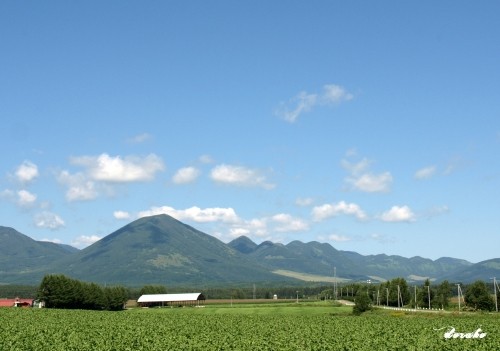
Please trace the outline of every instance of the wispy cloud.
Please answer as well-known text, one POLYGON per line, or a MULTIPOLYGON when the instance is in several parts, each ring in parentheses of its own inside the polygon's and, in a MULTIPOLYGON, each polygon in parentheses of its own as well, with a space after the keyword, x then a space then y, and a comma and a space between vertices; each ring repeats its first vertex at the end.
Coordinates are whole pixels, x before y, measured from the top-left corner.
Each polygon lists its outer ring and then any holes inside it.
POLYGON ((275 188, 274 184, 268 182, 262 171, 245 167, 222 164, 213 168, 210 175, 212 180, 218 183, 240 186, 259 187, 269 190, 275 188))
POLYGON ((436 166, 430 166, 417 170, 414 176, 415 179, 420 180, 428 179, 432 177, 436 172, 436 166))
POLYGON ((276 223, 277 225, 274 230, 278 232, 294 232, 305 231, 309 229, 309 226, 307 222, 299 218, 294 217, 289 214, 280 213, 271 217, 272 221, 276 223))
POLYGON ((233 208, 218 208, 220 207, 202 209, 195 206, 182 210, 178 210, 169 206, 161 206, 159 207, 153 207, 148 210, 139 212, 138 217, 144 217, 162 214, 167 214, 181 221, 185 220, 202 223, 207 222, 215 222, 219 221, 223 222, 232 223, 240 221, 233 208))
POLYGON ((136 135, 126 140, 130 143, 135 144, 143 143, 153 138, 152 137, 149 133, 142 133, 137 135, 136 135))
POLYGON ((292 123, 296 121, 300 116, 302 114, 308 112, 318 105, 332 105, 351 100, 354 98, 353 94, 349 93, 341 86, 333 84, 328 84, 323 86, 323 91, 320 93, 309 93, 305 91, 300 92, 286 103, 282 102, 276 111, 277 115, 286 121, 292 123))
POLYGON ((371 193, 382 192, 386 192, 390 190, 390 187, 393 181, 393 178, 390 172, 384 172, 377 174, 370 171, 371 161, 365 158, 357 162, 351 162, 347 160, 342 160, 341 163, 343 168, 347 170, 350 174, 345 180, 352 188, 359 191, 371 193))

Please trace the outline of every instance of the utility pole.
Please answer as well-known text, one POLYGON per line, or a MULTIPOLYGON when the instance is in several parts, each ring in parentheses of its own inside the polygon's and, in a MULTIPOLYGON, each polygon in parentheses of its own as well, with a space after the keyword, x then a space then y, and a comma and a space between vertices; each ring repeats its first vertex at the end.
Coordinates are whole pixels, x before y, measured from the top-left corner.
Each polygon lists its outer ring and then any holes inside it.
POLYGON ((414 301, 415 299, 415 312, 417 308, 417 287, 415 284, 414 288, 414 292, 415 296, 414 301))
POLYGON ((389 290, 390 289, 386 288, 386 306, 388 307, 389 292, 389 290))
POLYGON ((337 288, 337 284, 336 271, 336 267, 334 267, 334 299, 336 300, 338 299, 337 288))
POLYGON ((460 284, 455 284, 457 285, 458 301, 458 308, 460 314, 461 309, 460 305, 461 289, 460 284))
POLYGON ((430 285, 427 285, 428 295, 428 307, 429 311, 431 309, 430 294, 430 285))
POLYGON ((497 313, 498 311, 498 303, 497 292, 497 288, 496 277, 491 278, 489 279, 493 279, 494 295, 496 310, 497 313))

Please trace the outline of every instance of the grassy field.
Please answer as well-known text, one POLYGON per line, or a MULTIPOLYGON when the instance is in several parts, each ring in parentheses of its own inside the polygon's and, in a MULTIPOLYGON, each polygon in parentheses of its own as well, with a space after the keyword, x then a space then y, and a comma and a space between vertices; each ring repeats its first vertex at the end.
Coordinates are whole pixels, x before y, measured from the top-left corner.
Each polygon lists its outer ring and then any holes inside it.
POLYGON ((421 350, 481 350, 491 351, 500 349, 500 319, 498 314, 420 314, 377 310, 358 317, 351 315, 351 307, 338 307, 328 302, 245 303, 232 305, 224 301, 218 304, 210 304, 203 307, 132 309, 123 312, 0 308, 0 350, 212 350, 421 350), (486 336, 476 339, 444 339, 444 333, 451 327, 462 333, 474 332, 480 327, 486 336))

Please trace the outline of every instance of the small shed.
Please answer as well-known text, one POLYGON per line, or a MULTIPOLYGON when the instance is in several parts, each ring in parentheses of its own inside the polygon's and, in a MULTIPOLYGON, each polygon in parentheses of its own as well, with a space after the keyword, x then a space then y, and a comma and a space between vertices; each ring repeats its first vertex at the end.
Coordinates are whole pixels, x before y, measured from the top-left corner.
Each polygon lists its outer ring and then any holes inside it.
POLYGON ((140 296, 137 302, 142 307, 174 306, 198 306, 205 301, 204 295, 200 293, 183 293, 179 294, 149 294, 140 296))

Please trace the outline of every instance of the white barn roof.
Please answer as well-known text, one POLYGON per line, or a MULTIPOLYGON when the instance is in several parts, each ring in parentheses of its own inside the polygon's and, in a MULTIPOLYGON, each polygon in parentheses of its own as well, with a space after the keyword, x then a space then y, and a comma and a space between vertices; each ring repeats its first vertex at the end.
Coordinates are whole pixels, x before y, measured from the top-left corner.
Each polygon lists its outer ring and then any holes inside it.
POLYGON ((179 302, 190 301, 205 300, 205 297, 200 293, 184 293, 180 294, 152 294, 144 295, 140 296, 137 302, 141 303, 148 302, 179 302))

